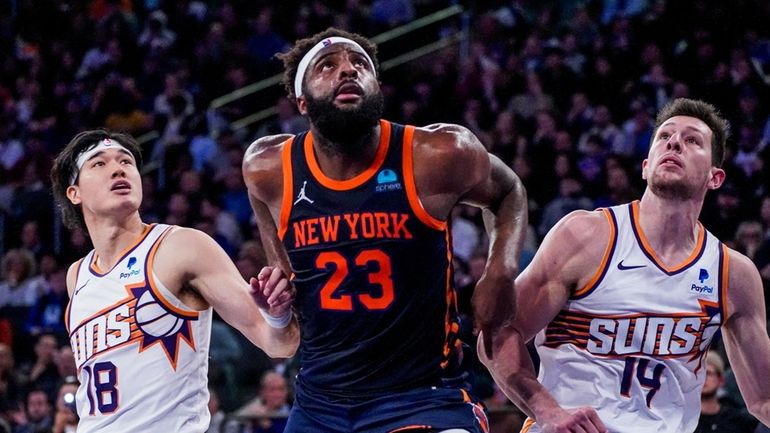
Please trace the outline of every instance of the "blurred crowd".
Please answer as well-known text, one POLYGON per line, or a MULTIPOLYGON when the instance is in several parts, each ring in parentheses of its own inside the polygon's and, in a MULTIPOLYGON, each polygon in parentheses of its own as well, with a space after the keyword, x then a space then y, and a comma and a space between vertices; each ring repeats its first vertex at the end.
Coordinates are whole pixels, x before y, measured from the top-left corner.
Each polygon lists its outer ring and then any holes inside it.
MULTIPOLYGON (((77 375, 62 318, 68 299, 65 282, 67 266, 91 250, 86 234, 64 230, 51 200, 48 176, 52 158, 77 131, 101 126, 143 137, 146 168, 142 214, 145 221, 187 225, 211 234, 231 256, 245 278, 255 275, 265 262, 241 173, 242 153, 251 141, 265 134, 302 132, 308 124, 277 90, 271 102, 278 114, 248 128, 233 128, 230 123, 257 110, 249 98, 210 110, 212 99, 282 71, 274 54, 331 25, 372 36, 458 2, 435 0, 284 0, 279 8, 273 2, 240 0, 144 0, 41 1, 19 0, 0 3, 0 166, 0 432, 67 431, 65 395, 77 375)), ((770 27, 770 3, 759 0, 737 0, 732 2, 639 0, 497 1, 462 2, 467 20, 454 19, 428 29, 433 40, 465 28, 467 41, 381 73, 387 118, 403 124, 450 122, 465 125, 522 178, 529 195, 530 225, 521 265, 525 266, 547 231, 569 211, 621 204, 639 198, 645 186, 640 174, 657 110, 675 97, 694 97, 714 103, 733 124, 725 166, 728 183, 708 196, 700 221, 723 241, 754 260, 767 286, 770 282, 770 176, 764 166, 770 162, 770 27)), ((271 360, 221 321, 215 320, 211 349, 212 431, 278 432, 291 399, 291 384, 298 360, 271 360), (234 422, 231 415, 258 419, 253 422, 234 422)), ((484 268, 487 243, 480 215, 473 208, 457 207, 452 216, 455 275, 466 341, 474 341, 470 296, 484 268)), ((744 415, 728 366, 721 366, 719 394, 731 414, 744 415)), ((493 407, 508 404, 480 366, 475 391, 493 407)), ((383 46, 381 61, 400 52, 383 46)), ((418 48, 403 42, 399 50, 418 48)))

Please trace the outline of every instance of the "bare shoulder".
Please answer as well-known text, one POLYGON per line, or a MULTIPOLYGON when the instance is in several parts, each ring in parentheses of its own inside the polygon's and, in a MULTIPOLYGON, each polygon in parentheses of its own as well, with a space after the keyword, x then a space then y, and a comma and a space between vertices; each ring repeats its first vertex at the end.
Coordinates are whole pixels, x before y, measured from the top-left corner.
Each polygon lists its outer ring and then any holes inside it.
POLYGON ((276 158, 280 159, 281 150, 283 149, 283 144, 294 135, 286 134, 279 134, 262 137, 250 144, 244 155, 244 171, 248 168, 258 168, 266 161, 276 158))
POLYGON ((468 129, 458 124, 441 124, 429 125, 415 129, 413 142, 414 164, 418 187, 427 194, 448 192, 461 194, 484 179, 489 178, 490 164, 490 158, 488 153, 475 135, 468 129), (462 176, 449 176, 445 173, 462 173, 462 176))
POLYGON ((485 151, 484 147, 475 135, 467 128, 461 125, 445 123, 438 123, 415 128, 414 138, 415 146, 421 146, 428 147, 436 151, 453 152, 485 151))
POLYGON ((535 268, 548 276, 543 278, 558 278, 571 287, 581 286, 591 279, 602 265, 606 251, 613 240, 612 235, 614 229, 604 210, 589 211, 577 210, 562 218, 548 233, 539 249, 533 262, 535 268))
POLYGON ((79 264, 82 260, 83 259, 76 261, 69 266, 66 277, 66 284, 69 296, 72 297, 72 294, 75 288, 79 264))
POLYGON ((201 268, 218 263, 221 254, 217 254, 221 248, 208 234, 196 229, 179 226, 174 226, 163 239, 158 248, 155 258, 155 268, 159 275, 166 277, 165 281, 170 289, 181 288, 190 277, 198 272, 201 268))
POLYGON ((572 212, 561 219, 551 230, 547 236, 555 238, 554 241, 558 241, 556 246, 560 249, 565 248, 584 249, 595 252, 597 247, 605 246, 610 239, 610 236, 613 229, 610 224, 605 211, 600 209, 592 211, 578 210, 572 212))
POLYGON ((179 226, 174 226, 164 239, 159 248, 159 253, 166 250, 176 255, 188 253, 193 253, 193 255, 199 255, 200 251, 197 248, 205 247, 214 241, 209 235, 199 230, 187 227, 179 226))
POLYGON ((762 299, 764 295, 761 277, 757 268, 750 258, 741 253, 730 248, 727 248, 728 254, 728 280, 727 285, 728 313, 739 311, 743 311, 747 308, 750 308, 758 303, 764 306, 762 299))
POLYGON ((283 187, 282 178, 282 165, 281 154, 286 142, 294 136, 287 134, 282 134, 262 137, 251 144, 245 153, 242 166, 243 177, 250 194, 263 202, 270 203, 278 201, 283 187))

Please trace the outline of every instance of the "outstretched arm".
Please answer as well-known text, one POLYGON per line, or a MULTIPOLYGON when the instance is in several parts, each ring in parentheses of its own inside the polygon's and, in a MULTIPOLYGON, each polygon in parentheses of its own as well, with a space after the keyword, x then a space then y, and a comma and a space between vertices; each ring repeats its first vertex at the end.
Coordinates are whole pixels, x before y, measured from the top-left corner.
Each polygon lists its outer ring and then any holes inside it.
POLYGON ((755 266, 747 257, 729 249, 728 261, 727 312, 728 316, 722 329, 728 357, 740 389, 750 413, 766 425, 770 425, 770 351, 770 341, 768 337, 763 288, 760 275, 755 266))
POLYGON ((517 406, 538 423, 544 432, 603 432, 607 430, 593 409, 587 407, 570 410, 563 409, 545 388, 537 380, 532 362, 525 344, 530 340, 553 319, 564 306, 573 290, 585 284, 592 275, 588 273, 599 268, 601 260, 595 252, 605 249, 610 236, 609 224, 602 212, 577 211, 562 219, 547 235, 531 264, 517 277, 515 285, 515 304, 513 318, 509 323, 497 329, 494 349, 491 357, 483 347, 483 339, 479 339, 478 355, 502 390, 517 406))
POLYGON ((214 308, 224 320, 234 327, 271 357, 290 357, 295 353, 299 343, 299 331, 296 319, 290 316, 294 291, 286 276, 280 269, 264 268, 259 276, 251 279, 251 284, 246 283, 231 260, 218 244, 204 232, 182 227, 173 229, 162 242, 155 259, 155 268, 159 278, 171 288, 177 288, 181 292, 188 287, 208 304, 214 308))

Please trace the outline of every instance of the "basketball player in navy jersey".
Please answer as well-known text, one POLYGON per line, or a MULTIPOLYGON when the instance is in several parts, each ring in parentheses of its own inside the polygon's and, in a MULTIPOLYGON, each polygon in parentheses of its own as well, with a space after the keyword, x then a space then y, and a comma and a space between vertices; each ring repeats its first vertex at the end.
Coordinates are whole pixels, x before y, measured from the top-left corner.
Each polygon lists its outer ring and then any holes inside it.
POLYGON ((140 146, 131 136, 100 130, 80 132, 57 156, 51 174, 54 195, 60 205, 65 224, 71 228, 86 228, 95 249, 68 269, 67 282, 70 299, 65 318, 80 380, 76 399, 79 418, 78 432, 117 431, 126 433, 156 431, 203 433, 209 425, 207 381, 208 351, 213 307, 223 318, 272 357, 290 357, 299 345, 298 325, 291 312, 294 291, 280 267, 265 267, 249 284, 243 280, 232 261, 213 239, 199 231, 183 227, 144 223, 139 213, 142 195, 140 146))
POLYGON ((707 192, 720 188, 726 176, 722 167, 729 128, 714 107, 701 101, 677 98, 659 112, 649 152, 641 167, 647 187, 640 201, 594 211, 576 211, 563 218, 546 237, 529 266, 518 277, 515 284, 515 315, 510 325, 498 331, 501 344, 493 348, 491 355, 479 350, 482 359, 508 397, 530 417, 521 432, 566 432, 693 433, 699 419, 701 390, 706 376, 705 357, 714 334, 720 329, 730 363, 749 411, 765 424, 770 424, 770 342, 767 335, 763 288, 759 272, 750 259, 724 245, 697 221, 707 192), (534 337, 541 362, 540 374, 537 379, 525 343, 534 337))
POLYGON ((382 119, 383 101, 377 74, 376 48, 362 36, 332 29, 300 41, 281 57, 285 66, 284 84, 301 113, 310 119, 310 132, 264 137, 252 144, 244 159, 243 171, 268 257, 293 274, 301 332, 301 369, 297 378, 295 403, 288 421, 287 432, 488 432, 486 414, 464 387, 467 374, 458 337, 459 324, 451 266, 451 242, 447 220, 453 206, 462 202, 483 208, 491 240, 491 253, 480 291, 497 284, 512 285, 526 220, 526 199, 522 185, 513 172, 487 151, 473 134, 459 125, 439 124, 424 127, 404 126, 382 119))

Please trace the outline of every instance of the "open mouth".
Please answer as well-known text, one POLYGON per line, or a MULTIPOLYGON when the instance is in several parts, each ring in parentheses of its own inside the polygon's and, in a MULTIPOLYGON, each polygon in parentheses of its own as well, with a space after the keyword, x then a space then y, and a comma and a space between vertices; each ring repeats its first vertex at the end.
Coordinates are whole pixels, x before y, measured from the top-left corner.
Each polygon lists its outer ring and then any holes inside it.
POLYGON ((111 191, 130 190, 131 186, 129 182, 125 181, 118 181, 112 184, 111 191))
POLYGON ((677 158, 673 157, 666 157, 662 159, 660 164, 662 165, 682 167, 682 164, 677 158))
POLYGON ((338 97, 349 97, 356 96, 354 97, 362 96, 363 92, 360 86, 353 82, 349 82, 341 85, 337 90, 335 96, 338 97))

